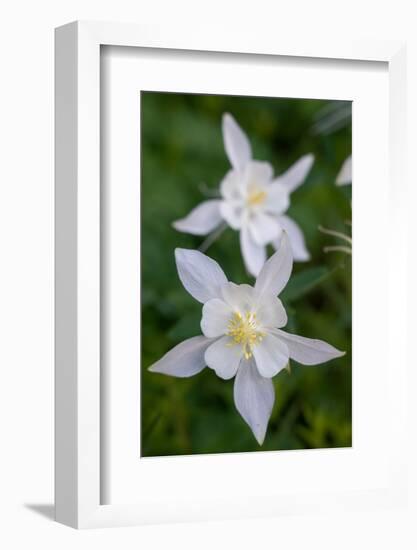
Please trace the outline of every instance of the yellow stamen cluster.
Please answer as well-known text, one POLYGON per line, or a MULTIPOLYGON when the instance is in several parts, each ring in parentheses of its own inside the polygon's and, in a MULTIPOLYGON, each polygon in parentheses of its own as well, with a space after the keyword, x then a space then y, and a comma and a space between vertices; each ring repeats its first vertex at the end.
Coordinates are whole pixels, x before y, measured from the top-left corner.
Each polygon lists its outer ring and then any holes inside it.
POLYGON ((253 206, 260 205, 265 201, 266 197, 266 192, 262 191, 258 189, 252 190, 249 194, 247 198, 247 202, 248 206, 253 206))
POLYGON ((255 313, 247 312, 244 316, 239 312, 235 312, 232 317, 228 325, 228 330, 227 335, 233 340, 229 345, 234 345, 238 344, 242 346, 244 357, 249 360, 252 356, 252 347, 261 342, 265 334, 258 330, 258 324, 255 313))

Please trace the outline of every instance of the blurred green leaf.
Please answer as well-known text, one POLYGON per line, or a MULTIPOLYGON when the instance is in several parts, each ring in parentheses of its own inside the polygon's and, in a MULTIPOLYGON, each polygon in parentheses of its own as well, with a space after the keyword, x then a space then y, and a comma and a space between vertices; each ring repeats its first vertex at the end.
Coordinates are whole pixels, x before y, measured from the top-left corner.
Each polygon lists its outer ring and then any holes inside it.
POLYGON ((313 290, 331 276, 337 268, 330 270, 322 265, 318 267, 314 267, 308 268, 303 271, 296 274, 291 278, 281 295, 282 300, 290 302, 297 300, 313 290))
POLYGON ((168 337, 175 342, 179 342, 191 337, 200 334, 201 309, 200 311, 195 310, 195 311, 187 313, 184 317, 180 318, 174 326, 170 329, 168 333, 168 337))

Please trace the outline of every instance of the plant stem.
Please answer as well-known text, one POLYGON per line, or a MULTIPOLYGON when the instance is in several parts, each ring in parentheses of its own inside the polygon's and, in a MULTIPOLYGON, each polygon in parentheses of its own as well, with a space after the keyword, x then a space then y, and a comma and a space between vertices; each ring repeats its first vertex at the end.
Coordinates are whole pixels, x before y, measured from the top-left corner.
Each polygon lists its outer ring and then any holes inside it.
POLYGON ((222 223, 219 227, 207 236, 207 237, 199 247, 198 250, 201 252, 206 252, 209 247, 217 240, 227 227, 227 223, 222 223))
POLYGON ((321 226, 319 226, 319 230, 323 233, 339 238, 352 245, 352 241, 351 237, 340 232, 324 228, 321 226))
POLYGON ((324 252, 326 253, 334 251, 338 251, 343 252, 350 255, 352 254, 352 250, 349 248, 345 246, 327 246, 329 247, 324 247, 324 252))
POLYGON ((203 182, 198 185, 200 191, 205 197, 210 198, 220 198, 220 194, 218 189, 212 188, 208 186, 203 182))

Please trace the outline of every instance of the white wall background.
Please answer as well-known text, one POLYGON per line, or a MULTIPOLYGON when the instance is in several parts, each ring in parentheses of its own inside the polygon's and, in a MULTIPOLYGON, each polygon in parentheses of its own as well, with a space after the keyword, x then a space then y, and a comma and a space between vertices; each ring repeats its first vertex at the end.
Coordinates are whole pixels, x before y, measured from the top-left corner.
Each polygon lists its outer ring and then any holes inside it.
MULTIPOLYGON (((371 513, 366 515, 283 517, 272 520, 133 528, 99 531, 77 532, 51 522, 53 491, 53 27, 77 19, 176 24, 180 33, 182 25, 203 24, 224 24, 245 26, 250 34, 267 32, 303 36, 307 34, 339 34, 355 37, 405 38, 409 40, 409 129, 410 230, 417 238, 416 191, 417 182, 413 162, 416 152, 417 44, 416 21, 412 0, 350 0, 342 3, 331 0, 258 0, 254 2, 214 0, 205 3, 188 0, 140 2, 136 0, 15 0, 3 4, 0 10, 0 152, 0 492, 0 547, 6 549, 38 547, 48 548, 137 548, 204 549, 281 547, 287 550, 368 547, 409 549, 417 547, 416 529, 413 525, 417 510, 371 513)), ((410 415, 417 420, 414 402, 417 377, 410 368, 410 415)), ((416 423, 410 421, 410 461, 416 458, 416 423)), ((417 280, 414 248, 410 253, 410 282, 417 280)), ((416 297, 414 285, 410 283, 410 311, 416 297)), ((412 470, 412 504, 416 503, 415 476, 412 470)), ((413 317, 410 312, 410 336, 414 338, 413 317)), ((381 258, 381 266, 390 259, 381 258)))

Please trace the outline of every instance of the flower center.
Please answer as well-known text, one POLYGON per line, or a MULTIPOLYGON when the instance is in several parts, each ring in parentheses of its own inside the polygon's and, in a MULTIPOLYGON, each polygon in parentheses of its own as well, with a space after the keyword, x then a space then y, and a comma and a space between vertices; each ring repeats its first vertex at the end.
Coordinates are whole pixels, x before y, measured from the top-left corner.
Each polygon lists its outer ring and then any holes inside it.
POLYGON ((266 192, 255 188, 249 192, 247 199, 247 205, 250 207, 254 206, 258 206, 264 203, 266 198, 266 192))
POLYGON ((245 358, 248 359, 252 357, 252 350, 254 346, 262 341, 265 334, 259 331, 259 327, 255 313, 247 312, 244 316, 239 312, 235 312, 229 322, 227 335, 232 339, 230 345, 234 345, 238 344, 242 346, 243 353, 245 358))

